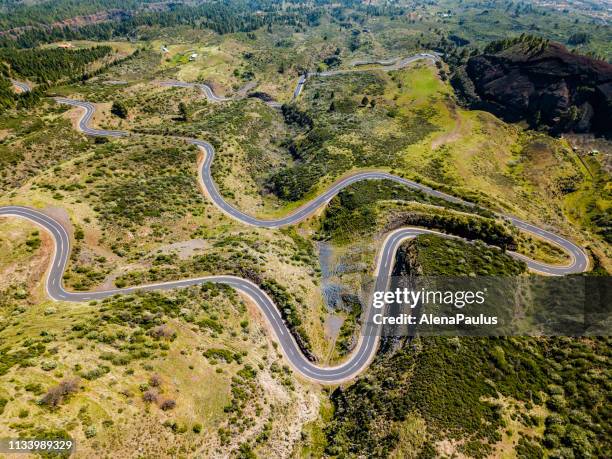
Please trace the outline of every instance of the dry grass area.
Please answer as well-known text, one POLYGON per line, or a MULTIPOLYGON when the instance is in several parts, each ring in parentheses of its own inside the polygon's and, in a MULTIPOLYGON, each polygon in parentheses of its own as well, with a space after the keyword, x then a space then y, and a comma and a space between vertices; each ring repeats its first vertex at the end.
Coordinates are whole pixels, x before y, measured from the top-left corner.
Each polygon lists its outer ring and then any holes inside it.
POLYGON ((87 143, 63 116, 55 111, 54 103, 33 109, 29 114, 19 113, 10 114, 0 118, 0 126, 3 130, 4 136, 0 145, 0 193, 5 195, 11 192, 43 170, 51 169, 61 163, 82 153, 86 147, 87 143))
MULTIPOLYGON (((431 120, 438 129, 421 141, 406 147, 403 156, 403 164, 395 170, 438 187, 447 187, 454 192, 474 197, 490 207, 503 210, 567 236, 584 245, 589 245, 602 256, 602 262, 609 267, 609 256, 602 241, 590 232, 584 221, 567 217, 570 210, 568 203, 576 200, 573 196, 580 195, 582 189, 591 186, 588 172, 566 140, 552 138, 543 134, 524 131, 517 126, 506 124, 487 112, 463 110, 454 103, 448 84, 440 82, 430 67, 419 66, 401 71, 402 88, 398 95, 390 92, 388 98, 402 101, 402 105, 408 110, 426 106, 435 109, 435 115, 431 120)), ((544 256, 547 261, 562 263, 567 259, 553 249, 541 250, 540 244, 534 241, 535 247, 527 250, 532 254, 544 256)))
MULTIPOLYGON (((1 217, 0 225, 0 296, 8 296, 13 293, 22 296, 44 284, 44 275, 53 252, 51 238, 37 226, 25 220, 8 217, 1 217)), ((7 298, 2 298, 1 303, 7 298)))
POLYGON ((240 56, 246 51, 245 47, 233 40, 226 40, 222 47, 216 44, 204 45, 172 45, 168 46, 169 52, 163 58, 162 68, 168 68, 176 70, 176 79, 189 82, 196 81, 205 82, 213 84, 220 95, 228 95, 240 86, 238 79, 233 75, 233 71, 241 62, 240 56), (188 60, 192 54, 198 55, 193 61, 188 60))
MULTIPOLYGON (((537 405, 528 406, 523 402, 517 401, 507 397, 498 397, 500 398, 483 400, 499 407, 505 428, 500 431, 501 437, 500 441, 492 445, 493 450, 487 457, 495 458, 508 459, 517 457, 517 449, 519 445, 519 440, 524 437, 538 441, 542 440, 545 430, 544 422, 550 412, 545 406, 537 405)), ((465 442, 446 438, 435 443, 436 454, 447 457, 466 458, 472 457, 459 449, 465 442)), ((423 421, 416 414, 415 417, 403 423, 400 432, 400 437, 406 435, 407 445, 411 444, 409 434, 416 435, 416 441, 423 441, 423 421)), ((403 440, 397 450, 407 451, 403 440)), ((395 456, 408 458, 413 457, 407 452, 400 456, 395 456)))
POLYGON ((413 459, 417 458, 426 437, 426 421, 417 413, 412 413, 407 420, 402 423, 399 430, 400 440, 397 448, 391 453, 390 457, 394 459, 413 459))

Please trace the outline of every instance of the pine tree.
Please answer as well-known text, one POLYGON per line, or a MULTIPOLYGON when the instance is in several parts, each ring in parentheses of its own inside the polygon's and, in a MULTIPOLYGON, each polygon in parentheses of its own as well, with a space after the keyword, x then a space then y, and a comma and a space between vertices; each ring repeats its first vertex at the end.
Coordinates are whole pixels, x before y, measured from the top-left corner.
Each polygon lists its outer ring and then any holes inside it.
POLYGON ((178 106, 179 114, 179 119, 182 121, 188 121, 189 116, 186 104, 184 102, 180 102, 178 106))
POLYGON ((118 101, 114 101, 111 108, 111 113, 123 119, 127 118, 128 112, 127 108, 125 106, 122 102, 118 101))

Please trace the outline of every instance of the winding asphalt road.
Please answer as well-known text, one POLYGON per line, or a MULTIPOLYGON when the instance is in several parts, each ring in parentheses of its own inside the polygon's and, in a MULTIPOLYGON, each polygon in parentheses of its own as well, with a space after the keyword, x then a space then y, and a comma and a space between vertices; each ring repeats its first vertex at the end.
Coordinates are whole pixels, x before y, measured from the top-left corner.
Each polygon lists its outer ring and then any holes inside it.
MULTIPOLYGON (((199 176, 202 187, 210 199, 216 206, 230 217, 248 225, 260 227, 277 228, 294 224, 307 218, 320 208, 326 204, 343 189, 350 185, 363 180, 389 180, 438 198, 474 208, 474 204, 410 180, 385 172, 372 171, 355 173, 336 182, 320 195, 295 210, 287 216, 277 219, 262 219, 249 215, 234 207, 223 198, 216 185, 212 176, 212 166, 214 159, 215 151, 212 145, 206 141, 195 139, 185 139, 186 141, 199 147, 204 153, 204 159, 199 169, 199 176)), ((584 251, 574 243, 551 232, 533 225, 518 218, 507 214, 496 214, 501 218, 505 219, 521 230, 552 243, 566 251, 571 256, 571 263, 566 266, 550 265, 533 260, 521 254, 509 252, 512 256, 525 262, 531 270, 549 275, 565 275, 585 271, 588 266, 588 258, 584 251)), ((95 112, 95 105, 89 102, 63 98, 55 98, 57 102, 67 104, 78 107, 84 110, 83 114, 78 123, 78 128, 87 135, 96 136, 122 137, 130 134, 126 131, 108 130, 91 128, 89 124, 95 112)))
POLYGON ((98 129, 88 127, 95 113, 95 107, 94 103, 60 97, 56 97, 55 101, 62 104, 65 104, 80 108, 84 110, 82 115, 78 122, 78 128, 84 133, 91 136, 120 137, 129 135, 129 133, 125 131, 98 129))
POLYGON ((303 75, 299 78, 293 93, 293 100, 297 99, 301 93, 307 80, 307 79, 315 77, 326 77, 374 70, 393 71, 402 69, 414 62, 421 60, 430 60, 435 63, 435 62, 440 60, 437 55, 428 53, 421 53, 398 60, 378 61, 361 61, 353 62, 352 65, 357 68, 348 69, 332 70, 320 72, 308 73, 303 75), (381 66, 374 69, 363 69, 357 67, 371 64, 379 64, 381 66))
MULTIPOLYGON (((377 61, 356 61, 350 64, 355 68, 348 69, 332 70, 321 72, 305 73, 299 77, 292 95, 292 100, 297 99, 301 93, 308 79, 316 77, 327 77, 337 75, 375 70, 390 71, 399 70, 419 60, 429 60, 433 62, 441 60, 437 55, 429 53, 420 53, 401 59, 393 59, 385 61, 381 60, 377 61), (374 69, 362 69, 357 67, 368 65, 376 65, 380 66, 374 69)), ((200 89, 211 102, 223 102, 235 99, 225 97, 217 96, 209 85, 202 83, 190 83, 173 80, 160 82, 160 86, 190 88, 194 87, 200 89)), ((265 101, 266 104, 275 108, 279 108, 281 104, 275 101, 265 101)))
POLYGON ((222 102, 231 100, 231 98, 228 98, 217 96, 209 85, 202 83, 190 83, 172 80, 166 81, 160 83, 161 86, 175 87, 190 88, 197 88, 201 90, 210 101, 215 102, 222 102))
MULTIPOLYGON (((284 354, 294 369, 306 378, 325 384, 337 384, 351 379, 367 367, 377 350, 380 325, 376 325, 372 319, 377 310, 371 307, 367 311, 359 343, 347 361, 335 367, 322 367, 311 362, 304 356, 284 322, 276 306, 269 296, 251 281, 233 276, 210 276, 125 288, 86 292, 69 292, 63 287, 62 279, 71 251, 70 237, 65 228, 56 220, 40 211, 31 208, 18 206, 0 207, 0 216, 24 218, 31 221, 50 233, 55 243, 55 249, 51 265, 47 273, 46 290, 49 297, 59 301, 78 302, 96 300, 119 294, 127 294, 139 291, 166 290, 191 286, 209 282, 228 285, 247 296, 261 309, 278 341, 284 354)), ((362 180, 390 180, 445 200, 470 206, 474 204, 406 179, 384 172, 364 172, 353 174, 338 181, 327 190, 289 215, 275 220, 258 219, 235 208, 223 199, 211 175, 211 167, 214 157, 214 147, 205 141, 193 139, 185 139, 203 150, 204 158, 199 169, 199 178, 204 191, 217 207, 231 217, 246 224, 261 227, 277 228, 298 223, 311 215, 347 186, 362 180)), ((509 215, 497 214, 522 230, 535 235, 562 248, 571 256, 571 263, 566 266, 556 266, 532 260, 521 254, 510 253, 513 257, 525 261, 531 270, 550 275, 563 275, 582 272, 588 268, 588 257, 582 249, 568 240, 509 215)), ((377 255, 375 291, 382 291, 387 289, 397 249, 402 242, 422 234, 432 234, 452 238, 458 237, 431 230, 410 227, 396 230, 387 236, 377 255)), ((130 135, 123 131, 96 129, 88 127, 96 108, 92 103, 63 98, 56 98, 57 102, 83 108, 83 114, 78 123, 78 128, 88 135, 120 137, 130 135)), ((407 60, 403 60, 393 65, 399 65, 407 60)))
MULTIPOLYGON (((201 277, 134 287, 86 292, 69 292, 63 288, 62 279, 71 251, 70 237, 63 225, 51 217, 35 209, 18 206, 0 207, 0 216, 22 218, 31 221, 50 233, 55 242, 55 249, 50 268, 47 273, 46 290, 49 297, 57 301, 76 302, 99 300, 112 296, 134 293, 139 291, 167 290, 198 285, 209 282, 228 285, 250 298, 260 309, 265 316, 281 347, 284 354, 294 368, 306 378, 319 382, 329 384, 339 383, 352 378, 366 367, 376 352, 378 340, 378 327, 369 316, 365 322, 365 329, 358 345, 348 361, 334 367, 321 367, 311 362, 304 356, 284 322, 273 300, 255 284, 247 279, 226 275, 201 277)), ((387 238, 378 257, 376 290, 385 290, 388 284, 395 253, 399 245, 403 241, 421 234, 442 234, 419 228, 404 228, 393 233, 387 238)), ((377 311, 371 307, 368 312, 371 315, 377 311)))
MULTIPOLYGON (((165 81, 158 83, 162 86, 171 87, 194 88, 197 88, 201 90, 209 101, 218 103, 227 101, 236 100, 235 98, 230 98, 218 96, 214 93, 213 89, 209 85, 202 83, 189 83, 172 80, 165 81)), ((262 100, 265 104, 273 108, 279 108, 283 105, 276 101, 272 100, 262 100)), ((245 96, 240 98, 247 97, 245 96)))
POLYGON ((429 60, 434 63, 440 60, 440 59, 437 55, 429 53, 421 53, 397 60, 381 61, 358 61, 352 64, 356 68, 346 69, 332 70, 321 72, 316 72, 308 75, 323 77, 369 71, 375 70, 390 71, 400 70, 413 63, 420 60, 429 60), (367 69, 359 68, 360 66, 378 64, 381 66, 373 69, 367 69))

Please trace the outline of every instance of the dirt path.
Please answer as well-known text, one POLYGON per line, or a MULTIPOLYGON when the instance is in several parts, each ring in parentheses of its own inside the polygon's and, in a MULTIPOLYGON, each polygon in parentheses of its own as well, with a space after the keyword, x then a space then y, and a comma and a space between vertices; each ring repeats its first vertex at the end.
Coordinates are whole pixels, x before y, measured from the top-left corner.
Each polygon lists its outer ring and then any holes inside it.
POLYGON ((434 150, 443 145, 449 143, 457 141, 461 135, 461 130, 462 124, 461 117, 457 114, 456 110, 452 110, 452 114, 455 121, 455 126, 451 132, 442 135, 434 139, 431 144, 431 149, 434 150))

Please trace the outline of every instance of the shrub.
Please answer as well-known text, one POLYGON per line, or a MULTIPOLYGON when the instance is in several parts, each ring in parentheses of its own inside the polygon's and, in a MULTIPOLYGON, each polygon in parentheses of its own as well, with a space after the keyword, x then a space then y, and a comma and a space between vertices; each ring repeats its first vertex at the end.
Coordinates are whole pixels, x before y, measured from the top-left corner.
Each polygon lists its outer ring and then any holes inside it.
POLYGON ((179 114, 179 119, 182 121, 188 121, 189 117, 189 113, 186 105, 184 102, 180 102, 178 106, 179 114))
POLYGON ((162 339, 171 340, 174 336, 174 332, 168 325, 164 324, 157 327, 150 331, 150 335, 154 338, 157 339, 162 339))
POLYGON ((34 393, 35 395, 39 395, 43 393, 42 385, 39 383, 29 383, 25 385, 25 389, 26 391, 34 393))
POLYGON ((223 331, 223 326, 214 320, 209 318, 205 318, 198 322, 197 321, 197 325, 201 328, 207 328, 220 335, 223 331))
POLYGON ((151 376, 149 381, 149 385, 153 387, 157 387, 161 386, 162 381, 161 376, 157 375, 159 374, 155 374, 151 376))
POLYGON ((128 110, 127 109, 123 103, 119 101, 114 101, 111 108, 111 113, 119 117, 120 118, 124 119, 126 118, 128 114, 128 110))
POLYGON ((240 445, 239 449, 239 453, 237 457, 240 459, 256 459, 257 457, 252 448, 249 444, 245 443, 244 443, 240 445))
POLYGON ((144 401, 148 403, 156 402, 157 400, 157 393, 152 390, 148 390, 144 392, 142 396, 143 400, 144 401))
POLYGON ((256 371, 252 366, 247 364, 242 369, 237 372, 237 375, 245 379, 254 379, 257 373, 257 369, 256 371))
POLYGON ((292 167, 288 167, 280 170, 269 178, 269 187, 279 198, 291 201, 297 201, 306 195, 324 174, 324 170, 319 164, 299 164, 292 167))
POLYGON ((176 407, 176 403, 174 400, 170 399, 166 399, 161 403, 160 408, 165 411, 174 409, 176 407))
POLYGON ((573 45, 579 45, 589 43, 591 39, 590 35, 584 32, 577 32, 573 34, 568 38, 568 44, 573 45))
POLYGON ((54 361, 44 361, 43 363, 42 361, 41 368, 45 371, 50 371, 56 368, 57 367, 57 363, 54 361))
POLYGON ((231 352, 230 350, 217 348, 210 348, 203 352, 203 355, 209 359, 216 359, 223 360, 227 363, 230 363, 235 360, 236 362, 240 363, 242 359, 240 355, 236 353, 231 352))
POLYGON ((292 104, 283 104, 281 108, 282 113, 286 123, 289 124, 293 124, 297 125, 301 127, 311 128, 313 124, 311 117, 306 113, 302 111, 292 104))
POLYGON ((88 380, 94 380, 99 378, 106 374, 110 371, 110 368, 106 366, 99 366, 99 367, 86 372, 81 373, 81 377, 82 377, 88 380))
POLYGON ((93 425, 91 425, 86 428, 84 433, 85 433, 86 438, 92 438, 96 436, 97 434, 97 430, 95 426, 93 425))
POLYGON ((73 378, 71 379, 66 379, 60 382, 57 386, 51 387, 43 397, 40 402, 45 405, 54 408, 61 404, 69 395, 77 391, 79 386, 79 382, 78 378, 73 378))

